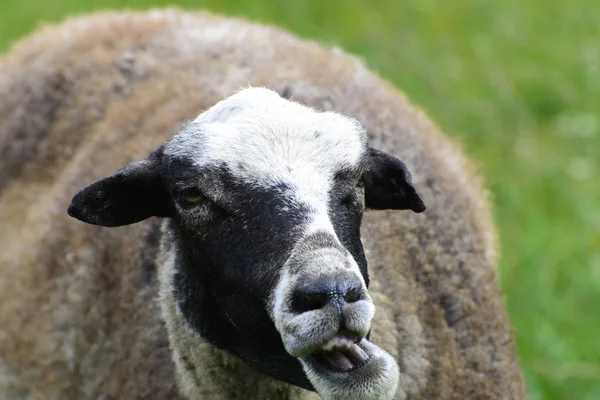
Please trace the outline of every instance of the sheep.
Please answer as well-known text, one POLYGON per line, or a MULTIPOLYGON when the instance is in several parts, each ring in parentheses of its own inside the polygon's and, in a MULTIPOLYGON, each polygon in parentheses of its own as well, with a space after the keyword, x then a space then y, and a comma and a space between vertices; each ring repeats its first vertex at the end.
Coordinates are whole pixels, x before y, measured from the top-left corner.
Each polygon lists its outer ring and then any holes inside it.
POLYGON ((239 399, 525 399, 526 392, 514 347, 513 336, 496 278, 497 241, 484 183, 460 149, 398 91, 372 73, 355 56, 294 37, 280 29, 216 15, 170 8, 140 12, 106 12, 72 18, 57 26, 47 26, 17 44, 0 61, 0 317, 0 398, 13 399, 239 399))

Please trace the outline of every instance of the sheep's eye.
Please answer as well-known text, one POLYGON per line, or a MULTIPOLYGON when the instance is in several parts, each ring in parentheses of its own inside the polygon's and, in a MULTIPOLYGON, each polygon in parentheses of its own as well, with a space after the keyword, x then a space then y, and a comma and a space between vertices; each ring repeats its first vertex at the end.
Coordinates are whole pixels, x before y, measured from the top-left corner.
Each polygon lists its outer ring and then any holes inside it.
POLYGON ((180 191, 178 197, 179 201, 183 204, 187 206, 192 206, 197 204, 206 198, 198 189, 193 188, 189 188, 180 191))

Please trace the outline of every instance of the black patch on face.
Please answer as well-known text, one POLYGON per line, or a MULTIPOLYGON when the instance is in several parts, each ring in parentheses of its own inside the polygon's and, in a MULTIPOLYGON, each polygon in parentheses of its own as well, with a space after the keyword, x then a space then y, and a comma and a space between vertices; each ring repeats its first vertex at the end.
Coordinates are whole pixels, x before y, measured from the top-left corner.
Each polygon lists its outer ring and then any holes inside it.
POLYGON ((180 182, 184 182, 197 179, 199 175, 202 171, 196 167, 192 161, 186 158, 174 157, 166 157, 163 161, 164 174, 170 178, 166 181, 171 183, 180 182))
POLYGON ((362 168, 340 170, 336 173, 333 186, 330 193, 328 206, 329 216, 337 236, 341 243, 352 255, 358 266, 368 288, 369 285, 368 265, 361 240, 360 231, 364 209, 364 188, 362 185, 362 168))
MULTIPOLYGON (((236 205, 236 212, 232 215, 213 214, 209 221, 195 216, 193 209, 178 214, 169 222, 178 248, 176 259, 177 270, 174 279, 176 300, 184 316, 195 330, 208 342, 235 355, 256 369, 277 379, 308 389, 313 390, 298 360, 288 354, 285 350, 281 338, 267 312, 268 297, 277 283, 279 271, 289 257, 294 245, 300 237, 310 210, 305 206, 291 202, 285 192, 291 190, 284 182, 265 187, 245 183, 233 176, 226 167, 211 168, 210 174, 213 181, 218 181, 229 202, 236 205)), ((169 164, 169 171, 180 178, 194 168, 188 162, 185 166, 179 162, 169 164)), ((197 207, 212 207, 209 203, 197 207)))

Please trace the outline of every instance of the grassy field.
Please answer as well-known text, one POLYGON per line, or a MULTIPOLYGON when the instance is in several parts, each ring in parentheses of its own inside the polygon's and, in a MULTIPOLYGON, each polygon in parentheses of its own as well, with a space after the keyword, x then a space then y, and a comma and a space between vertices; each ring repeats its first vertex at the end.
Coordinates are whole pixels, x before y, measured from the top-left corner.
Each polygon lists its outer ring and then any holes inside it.
MULTIPOLYGON (((414 101, 428 111, 447 133, 459 139, 472 157, 479 162, 495 198, 495 213, 502 239, 500 275, 511 317, 517 331, 518 347, 532 399, 600 399, 600 281, 600 101, 600 3, 596 0, 451 0, 348 0, 344 1, 310 0, 235 0, 193 1, 180 1, 181 7, 201 7, 281 25, 302 36, 337 45, 363 56, 372 68, 404 90, 414 101)), ((69 14, 104 8, 145 8, 162 2, 150 0, 65 0, 11 1, 0 1, 0 51, 8 49, 12 41, 34 29, 42 21, 57 21, 69 14)))

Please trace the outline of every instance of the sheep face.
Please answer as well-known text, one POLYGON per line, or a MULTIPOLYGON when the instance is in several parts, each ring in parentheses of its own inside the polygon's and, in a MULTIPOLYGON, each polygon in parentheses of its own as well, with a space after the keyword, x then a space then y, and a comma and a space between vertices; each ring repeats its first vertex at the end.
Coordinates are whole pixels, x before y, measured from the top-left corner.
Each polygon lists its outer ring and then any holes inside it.
POLYGON ((132 163, 116 173, 89 186, 75 196, 68 213, 85 222, 106 226, 130 224, 152 216, 168 217, 167 230, 175 269, 170 284, 179 309, 189 327, 205 340, 236 355, 257 369, 280 380, 316 391, 326 399, 383 399, 392 397, 397 386, 398 368, 393 358, 367 339, 375 309, 367 291, 369 280, 366 260, 360 237, 360 226, 364 208, 425 210, 424 203, 411 184, 410 175, 402 162, 367 145, 365 131, 357 121, 334 113, 317 111, 283 99, 268 89, 250 88, 235 94, 206 111, 145 160, 132 163))

